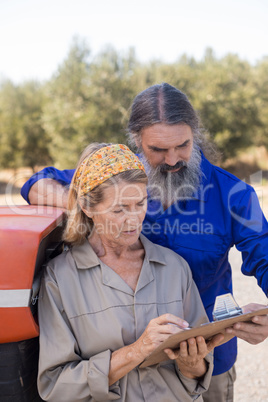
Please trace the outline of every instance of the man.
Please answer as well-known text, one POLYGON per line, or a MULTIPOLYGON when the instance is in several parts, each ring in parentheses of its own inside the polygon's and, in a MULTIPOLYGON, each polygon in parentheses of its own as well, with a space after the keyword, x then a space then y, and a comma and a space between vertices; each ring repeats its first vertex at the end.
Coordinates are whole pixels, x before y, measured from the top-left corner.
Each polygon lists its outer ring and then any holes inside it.
MULTIPOLYGON (((211 164, 204 155, 208 147, 200 130, 199 120, 196 113, 185 94, 168 84, 164 83, 149 88, 137 95, 133 103, 128 129, 129 139, 135 144, 146 167, 149 179, 149 193, 148 208, 142 232, 152 241, 170 248, 182 256, 188 261, 208 315, 212 320, 212 311, 216 296, 232 292, 231 268, 228 259, 228 252, 234 244, 242 253, 243 261, 242 272, 247 275, 254 275, 267 296, 268 289, 268 225, 262 213, 254 190, 248 185, 227 172, 211 164)), ((51 205, 66 206, 68 190, 64 186, 69 184, 74 171, 58 171, 53 168, 47 168, 32 177, 23 187, 22 194, 27 201, 34 204, 43 203, 51 205)), ((237 352, 236 337, 214 350, 214 376, 209 390, 204 396, 205 401, 220 402, 233 400, 233 384, 235 377, 234 365, 237 352)), ((229 329, 230 337, 237 336, 253 344, 263 341, 268 335, 268 316, 254 317, 251 323, 240 323, 229 329)), ((245 311, 259 309, 259 305, 245 306, 245 311)))

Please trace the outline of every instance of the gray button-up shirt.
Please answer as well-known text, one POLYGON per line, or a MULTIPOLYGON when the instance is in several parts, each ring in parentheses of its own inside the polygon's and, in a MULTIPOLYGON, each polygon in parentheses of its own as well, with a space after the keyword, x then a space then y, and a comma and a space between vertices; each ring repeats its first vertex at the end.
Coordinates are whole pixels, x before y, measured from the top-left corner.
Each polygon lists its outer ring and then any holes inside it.
POLYGON ((136 341, 144 331, 150 320, 165 313, 171 313, 184 319, 194 326, 208 321, 197 289, 192 279, 191 272, 185 260, 172 251, 154 244, 142 235, 140 237, 145 250, 145 257, 136 288, 134 292, 121 277, 98 258, 87 240, 81 245, 73 247, 70 251, 64 252, 49 263, 44 276, 40 292, 39 304, 40 350, 38 386, 41 397, 45 400, 54 402, 103 401, 115 400, 129 402, 163 402, 203 400, 200 394, 208 388, 212 370, 212 355, 205 357, 209 364, 209 370, 201 381, 185 378, 178 369, 174 361, 168 360, 157 365, 141 369, 137 367, 109 388, 108 376, 112 352, 136 341))

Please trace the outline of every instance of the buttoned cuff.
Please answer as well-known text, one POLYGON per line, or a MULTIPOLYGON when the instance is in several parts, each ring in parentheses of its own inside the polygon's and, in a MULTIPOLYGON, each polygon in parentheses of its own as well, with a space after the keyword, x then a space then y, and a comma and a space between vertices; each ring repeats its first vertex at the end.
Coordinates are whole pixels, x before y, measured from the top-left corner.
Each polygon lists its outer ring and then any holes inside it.
POLYGON ((208 354, 205 358, 206 362, 208 363, 208 367, 207 371, 203 377, 197 380, 186 377, 181 373, 176 363, 176 366, 175 364, 177 373, 184 387, 188 393, 188 394, 192 395, 196 395, 201 394, 206 391, 208 390, 210 384, 213 368, 213 356, 212 354, 208 354))
POLYGON ((121 395, 119 381, 118 381, 109 387, 109 380, 108 376, 110 367, 111 352, 109 349, 90 358, 89 362, 88 373, 88 382, 91 393, 94 400, 98 401, 111 400, 115 400, 120 399, 121 395))

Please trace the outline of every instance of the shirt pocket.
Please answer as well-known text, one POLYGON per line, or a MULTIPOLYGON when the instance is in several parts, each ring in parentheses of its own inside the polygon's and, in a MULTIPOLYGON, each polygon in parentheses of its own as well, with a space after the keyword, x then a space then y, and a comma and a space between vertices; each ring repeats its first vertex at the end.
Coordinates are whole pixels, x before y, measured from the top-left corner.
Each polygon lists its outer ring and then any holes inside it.
POLYGON ((170 299, 166 301, 158 301, 157 304, 157 310, 158 316, 169 313, 181 318, 184 319, 183 304, 182 299, 176 299, 170 300, 170 299))
POLYGON ((200 291, 203 290, 216 278, 221 274, 220 271, 226 269, 227 256, 229 248, 226 244, 226 239, 222 236, 214 234, 210 234, 197 232, 184 234, 173 236, 169 238, 169 247, 183 257, 188 263, 191 269, 195 281, 200 291))

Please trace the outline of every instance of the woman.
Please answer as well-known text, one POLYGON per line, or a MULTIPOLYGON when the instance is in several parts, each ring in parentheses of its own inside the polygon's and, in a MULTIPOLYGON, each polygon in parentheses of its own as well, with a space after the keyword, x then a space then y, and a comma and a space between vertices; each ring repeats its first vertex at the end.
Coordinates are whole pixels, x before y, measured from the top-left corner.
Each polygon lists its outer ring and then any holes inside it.
POLYGON ((131 401, 181 401, 202 400, 201 393, 208 388, 212 370, 212 357, 210 353, 223 338, 220 334, 207 344, 202 337, 181 343, 179 351, 166 350, 167 361, 141 370, 138 365, 166 338, 186 327, 196 325, 207 320, 199 295, 186 262, 174 252, 152 243, 140 233, 147 206, 146 177, 142 163, 125 145, 92 144, 83 152, 70 187, 68 206, 69 217, 63 239, 70 245, 70 249, 51 261, 47 267, 40 292, 39 309, 40 335, 40 353, 38 383, 40 395, 44 400, 57 402, 100 401, 110 400, 131 401))

